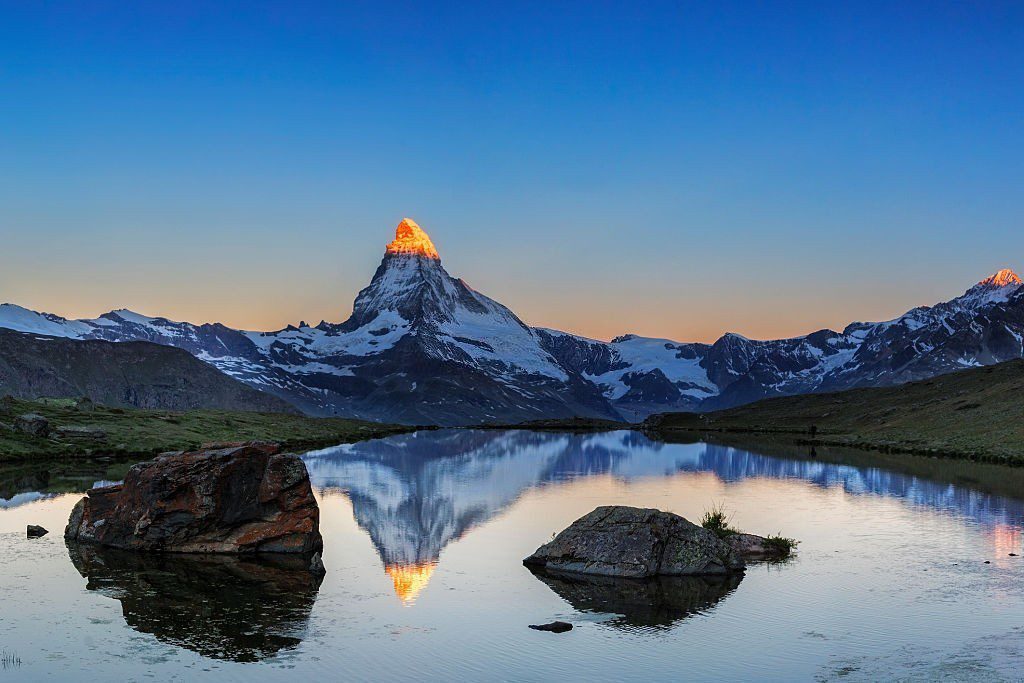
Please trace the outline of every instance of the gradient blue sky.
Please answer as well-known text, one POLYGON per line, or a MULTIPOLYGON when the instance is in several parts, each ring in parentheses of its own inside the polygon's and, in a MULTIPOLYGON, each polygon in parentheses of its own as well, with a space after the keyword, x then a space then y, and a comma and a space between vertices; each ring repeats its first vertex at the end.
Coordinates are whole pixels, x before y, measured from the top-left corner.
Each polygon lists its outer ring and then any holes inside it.
POLYGON ((952 297, 999 267, 1024 268, 1024 6, 1020 3, 570 3, 468 3, 441 7, 412 3, 0 2, 0 299, 69 316, 92 316, 118 306, 195 322, 218 320, 241 328, 272 329, 294 321, 342 320, 376 267, 399 219, 411 215, 431 234, 449 271, 516 310, 527 322, 604 338, 625 332, 707 341, 728 330, 766 339, 895 315, 913 306, 952 297))

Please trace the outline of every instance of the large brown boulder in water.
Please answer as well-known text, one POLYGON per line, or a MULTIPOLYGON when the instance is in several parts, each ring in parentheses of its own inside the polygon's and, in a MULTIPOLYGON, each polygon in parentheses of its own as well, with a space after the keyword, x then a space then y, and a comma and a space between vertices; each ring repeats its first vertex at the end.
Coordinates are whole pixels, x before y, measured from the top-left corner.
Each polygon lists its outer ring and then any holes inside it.
POLYGON ((575 522, 523 561, 525 565, 544 568, 549 571, 633 578, 645 578, 654 576, 721 575, 744 570, 745 563, 738 553, 715 534, 677 515, 657 510, 620 506, 603 506, 596 509, 575 522))
POLYGON ((168 453, 130 468, 122 484, 91 489, 73 510, 65 534, 66 539, 124 549, 193 553, 240 553, 261 552, 312 553, 322 550, 322 538, 319 531, 319 512, 304 463, 294 454, 280 454, 277 444, 253 443, 193 452, 168 453))

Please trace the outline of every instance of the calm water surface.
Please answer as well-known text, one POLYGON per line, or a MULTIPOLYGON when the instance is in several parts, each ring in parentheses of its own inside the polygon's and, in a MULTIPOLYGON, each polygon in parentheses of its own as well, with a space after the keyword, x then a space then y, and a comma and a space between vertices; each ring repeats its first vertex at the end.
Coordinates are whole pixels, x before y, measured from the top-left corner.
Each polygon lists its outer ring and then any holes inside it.
MULTIPOLYGON (((1022 473, 931 461, 812 458, 794 448, 741 449, 709 444, 661 444, 629 432, 589 435, 441 430, 312 452, 305 458, 321 505, 327 574, 321 585, 286 562, 250 562, 227 558, 163 558, 67 549, 60 533, 79 494, 55 494, 46 474, 20 470, 0 477, 0 680, 279 680, 286 675, 323 680, 1021 680, 1024 676, 1024 561, 1020 556, 1024 511, 1022 473), (563 581, 535 577, 520 560, 581 515, 604 503, 668 509, 694 520, 715 503, 725 505, 739 528, 765 534, 779 532, 801 540, 797 557, 784 564, 751 566, 742 579, 724 582, 677 580, 651 584, 563 581), (561 635, 531 631, 527 625, 556 619, 573 622, 577 628, 561 635), (41 524, 52 531, 45 539, 25 540, 25 524, 41 524)), ((80 472, 81 489, 110 473, 80 472)), ((77 488, 62 478, 60 490, 77 488)))

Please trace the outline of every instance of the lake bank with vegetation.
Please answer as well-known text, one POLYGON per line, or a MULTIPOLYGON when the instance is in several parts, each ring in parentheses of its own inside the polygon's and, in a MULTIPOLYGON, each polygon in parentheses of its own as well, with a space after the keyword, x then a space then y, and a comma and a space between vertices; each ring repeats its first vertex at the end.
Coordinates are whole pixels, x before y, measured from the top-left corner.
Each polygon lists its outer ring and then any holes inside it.
POLYGON ((164 451, 195 449, 207 442, 274 441, 289 450, 302 450, 381 437, 411 431, 413 427, 377 423, 340 418, 315 418, 292 414, 210 410, 177 411, 112 408, 69 399, 18 400, 4 398, 0 420, 0 462, 38 459, 108 457, 115 459, 145 458, 164 451), (25 430, 35 428, 25 422, 24 416, 38 416, 36 434, 25 430))
POLYGON ((802 445, 814 446, 831 445, 906 454, 955 458, 1017 466, 1024 465, 1024 422, 1021 418, 1024 392, 1024 361, 1013 361, 980 368, 976 368, 891 387, 858 389, 831 394, 811 394, 769 399, 735 408, 708 413, 674 413, 652 416, 643 425, 645 432, 658 438, 674 439, 684 434, 711 434, 720 433, 785 436, 802 445))

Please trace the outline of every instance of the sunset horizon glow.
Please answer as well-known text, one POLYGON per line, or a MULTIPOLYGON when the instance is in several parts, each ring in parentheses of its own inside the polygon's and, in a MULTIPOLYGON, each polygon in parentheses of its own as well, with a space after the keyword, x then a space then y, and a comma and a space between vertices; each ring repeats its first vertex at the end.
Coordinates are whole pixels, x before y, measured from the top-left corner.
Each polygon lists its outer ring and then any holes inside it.
MULTIPOLYGON (((738 329, 729 328, 702 338, 681 336, 677 337, 655 330, 645 333, 632 330, 613 330, 604 334, 592 334, 557 323, 539 324, 519 314, 528 325, 557 329, 584 337, 608 342, 616 337, 631 334, 680 342, 712 343, 723 335, 729 333, 738 334, 751 339, 781 339, 801 336, 822 329, 840 331, 850 322, 870 322, 891 319, 919 305, 929 306, 962 294, 962 290, 933 301, 909 304, 886 317, 849 317, 834 326, 827 325, 771 336, 760 336, 747 334, 738 329)), ((344 315, 332 317, 289 314, 279 322, 268 324, 237 324, 230 315, 202 319, 186 313, 179 316, 159 310, 138 309, 131 306, 117 305, 94 312, 76 313, 68 314, 60 310, 51 310, 45 307, 33 310, 72 319, 94 318, 107 312, 126 309, 150 317, 161 317, 177 322, 186 322, 195 324, 220 323, 236 329, 255 331, 275 331, 300 322, 321 320, 331 323, 342 322, 351 312, 351 305, 344 315)), ((394 239, 385 245, 385 254, 413 254, 436 260, 442 260, 428 233, 412 218, 405 217, 397 225, 394 239)), ((971 283, 1004 285, 1021 280, 1012 268, 1001 268, 988 276, 971 283)), ((31 308, 23 303, 14 301, 0 301, 31 308)), ((494 299, 492 293, 473 288, 494 299)), ((354 301, 358 289, 351 293, 350 301, 354 301)), ((368 257, 368 263, 375 265, 379 262, 368 257)), ((459 277, 458 272, 451 272, 452 276, 459 277)))

